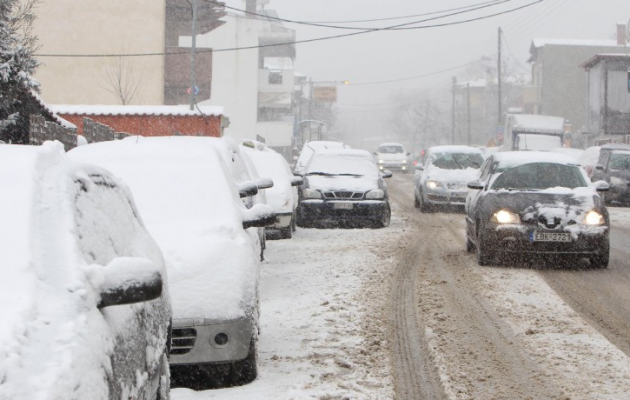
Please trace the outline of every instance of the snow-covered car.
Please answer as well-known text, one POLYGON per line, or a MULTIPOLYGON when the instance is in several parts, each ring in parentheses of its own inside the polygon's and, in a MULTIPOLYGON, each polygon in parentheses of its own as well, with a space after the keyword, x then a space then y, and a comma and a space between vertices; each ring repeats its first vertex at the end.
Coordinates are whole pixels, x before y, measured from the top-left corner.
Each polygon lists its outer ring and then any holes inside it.
POLYGON ((382 171, 386 170, 395 171, 410 172, 411 170, 409 157, 411 154, 407 152, 402 144, 393 142, 389 143, 381 143, 375 153, 373 153, 379 168, 382 171))
POLYGON ((341 221, 362 221, 369 222, 376 227, 384 227, 389 225, 391 216, 387 186, 383 178, 388 178, 392 176, 391 172, 380 172, 371 154, 364 150, 340 149, 336 150, 323 150, 314 154, 306 168, 297 213, 297 226, 307 227, 316 222, 332 222, 337 224, 341 221))
POLYGON ((566 147, 557 147, 549 150, 549 151, 558 153, 566 155, 573 158, 575 161, 579 163, 580 158, 581 158, 585 151, 586 150, 576 148, 566 147))
POLYGON ((630 206, 630 145, 622 144, 606 144, 601 147, 597 163, 591 177, 592 182, 603 180, 609 183, 610 189, 605 195, 605 200, 607 205, 617 205, 630 206))
POLYGON ((586 149, 585 150, 580 157, 579 160, 580 165, 584 168, 590 178, 591 177, 596 165, 599 158, 599 154, 600 152, 601 146, 593 146, 586 149))
POLYGON ((269 238, 274 238, 276 233, 283 239, 287 239, 292 237, 292 232, 295 231, 296 213, 298 202, 298 191, 296 186, 300 186, 303 182, 302 178, 293 175, 288 164, 282 155, 267 147, 261 144, 248 141, 244 143, 243 151, 252 161, 260 176, 267 178, 271 178, 274 186, 266 190, 266 195, 267 203, 273 208, 276 215, 276 223, 266 228, 269 238))
POLYGON ((107 168, 121 177, 132 189, 140 212, 149 230, 163 250, 170 281, 170 287, 173 309, 173 334, 170 364, 174 384, 203 389, 209 385, 234 385, 252 381, 257 376, 257 362, 259 249, 256 232, 248 231, 249 227, 265 226, 276 221, 271 207, 258 203, 248 210, 241 200, 237 186, 220 153, 205 137, 130 137, 120 141, 98 143, 79 147, 68 152, 74 159, 91 161, 107 168), (226 378, 220 383, 214 378, 219 377, 226 378))
POLYGON ((609 260, 609 215, 603 200, 597 192, 607 191, 609 184, 601 181, 594 184, 588 181, 585 171, 570 157, 549 152, 502 152, 489 157, 481 168, 478 178, 468 183, 469 192, 466 202, 466 219, 467 249, 470 253, 476 248, 478 265, 488 265, 496 261, 496 256, 519 257, 525 255, 561 255, 565 257, 588 258, 593 268, 606 268, 609 260))
POLYGON ((70 161, 59 142, 47 142, 40 146, 5 145, 0 147, 0 248, 3 266, 0 270, 1 325, 0 330, 0 399, 168 399, 170 387, 168 365, 171 311, 164 260, 161 251, 144 226, 127 186, 103 168, 70 161))
POLYGON ((302 149, 299 155, 295 165, 294 172, 299 175, 303 174, 306 167, 310 159, 314 153, 321 150, 350 148, 349 146, 341 142, 331 141, 309 141, 304 144, 302 149))
POLYGON ((468 193, 467 182, 475 178, 484 159, 482 149, 468 146, 435 146, 428 149, 425 155, 424 164, 416 166, 416 172, 414 176, 414 204, 416 208, 420 208, 421 212, 430 212, 441 206, 452 206, 463 208, 468 193))

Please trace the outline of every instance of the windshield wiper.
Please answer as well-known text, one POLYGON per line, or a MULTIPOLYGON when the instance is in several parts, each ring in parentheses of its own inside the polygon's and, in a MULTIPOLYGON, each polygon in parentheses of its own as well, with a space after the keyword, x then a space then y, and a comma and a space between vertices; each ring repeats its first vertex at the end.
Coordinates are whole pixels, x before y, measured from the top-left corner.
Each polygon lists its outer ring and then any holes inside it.
POLYGON ((360 174, 346 173, 342 173, 344 174, 336 174, 339 176, 354 176, 359 177, 364 176, 360 174))
POLYGON ((470 158, 468 157, 464 159, 466 160, 477 166, 479 168, 481 165, 470 158))
POLYGON ((334 176, 337 174, 333 174, 324 172, 310 172, 306 174, 307 176, 312 175, 329 176, 334 176))

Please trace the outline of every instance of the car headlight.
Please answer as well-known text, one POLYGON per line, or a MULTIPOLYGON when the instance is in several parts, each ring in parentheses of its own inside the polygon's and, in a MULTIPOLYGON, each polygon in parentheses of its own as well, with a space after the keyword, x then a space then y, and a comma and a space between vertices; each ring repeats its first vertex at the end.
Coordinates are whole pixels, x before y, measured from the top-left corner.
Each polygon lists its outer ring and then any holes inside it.
POLYGON ((519 215, 506 210, 499 210, 493 214, 491 220, 496 223, 503 224, 520 224, 520 219, 519 215))
POLYGON ((383 164, 384 162, 384 160, 380 159, 378 161, 379 164, 383 164))
POLYGON ((442 186, 442 184, 440 182, 432 180, 428 180, 426 183, 427 188, 432 189, 441 188, 442 186))
POLYGON ((312 189, 303 189, 302 194, 304 198, 313 199, 320 199, 322 198, 322 194, 318 190, 312 189))
POLYGON ((407 164, 408 161, 406 160, 401 160, 400 163, 405 164, 407 164))
POLYGON ((385 195, 385 193, 383 190, 379 189, 375 189, 370 191, 366 194, 366 199, 383 199, 385 195))
POLYGON ((590 210, 585 216, 583 222, 585 225, 594 226, 599 226, 604 224, 605 222, 603 215, 598 212, 594 210, 590 210))

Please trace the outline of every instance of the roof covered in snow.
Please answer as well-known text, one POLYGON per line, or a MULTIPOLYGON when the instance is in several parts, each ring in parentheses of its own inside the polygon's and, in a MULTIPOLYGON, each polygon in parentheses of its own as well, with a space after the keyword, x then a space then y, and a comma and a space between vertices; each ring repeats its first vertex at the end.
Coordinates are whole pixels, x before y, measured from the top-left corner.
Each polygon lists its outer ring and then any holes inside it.
POLYGON ((564 125, 565 123, 564 118, 560 117, 540 115, 524 114, 512 114, 510 116, 512 123, 512 129, 521 132, 543 132, 564 133, 564 125))
POLYGON ((620 47, 624 47, 618 45, 616 40, 599 40, 577 39, 561 39, 539 38, 533 38, 531 46, 533 48, 541 48, 549 45, 560 46, 599 46, 604 47, 608 46, 613 47, 619 46, 620 47))
POLYGON ((191 111, 187 105, 163 106, 165 105, 51 105, 48 107, 58 114, 81 115, 157 115, 180 116, 190 116, 207 115, 219 116, 223 114, 223 107, 217 106, 200 106, 191 111))

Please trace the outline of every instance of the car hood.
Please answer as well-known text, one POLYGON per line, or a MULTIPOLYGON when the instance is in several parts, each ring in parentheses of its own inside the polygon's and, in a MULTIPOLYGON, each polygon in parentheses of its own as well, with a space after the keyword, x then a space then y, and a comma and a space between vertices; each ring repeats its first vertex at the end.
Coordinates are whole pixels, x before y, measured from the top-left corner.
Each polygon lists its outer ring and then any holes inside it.
POLYGON ((434 180, 443 183, 449 183, 464 186, 470 181, 475 179, 479 173, 478 169, 471 168, 455 170, 436 168, 431 166, 423 175, 424 180, 434 180))
POLYGON ((486 198, 485 208, 488 213, 492 213, 500 209, 506 209, 520 215, 523 222, 528 223, 537 223, 542 227, 552 228, 577 224, 581 223, 586 213, 594 209, 604 214, 607 220, 607 213, 599 196, 594 189, 590 188, 566 189, 558 189, 538 191, 511 191, 503 190, 491 192, 486 198))
POLYGON ((306 177, 307 185, 308 188, 317 189, 321 191, 360 191, 364 192, 379 188, 379 182, 380 178, 376 177, 358 176, 360 177, 350 176, 321 176, 313 175, 306 177))

